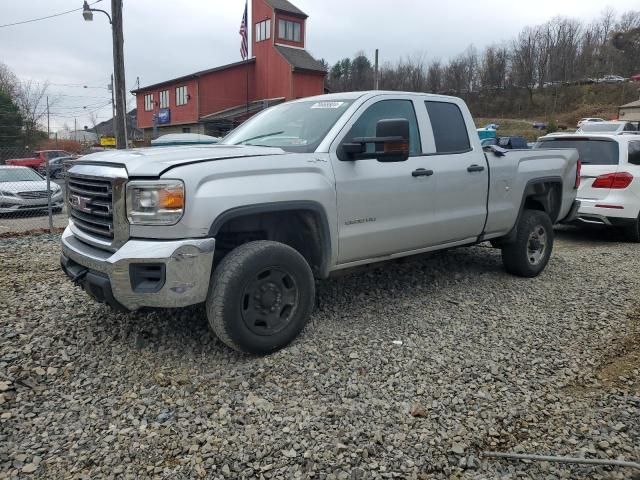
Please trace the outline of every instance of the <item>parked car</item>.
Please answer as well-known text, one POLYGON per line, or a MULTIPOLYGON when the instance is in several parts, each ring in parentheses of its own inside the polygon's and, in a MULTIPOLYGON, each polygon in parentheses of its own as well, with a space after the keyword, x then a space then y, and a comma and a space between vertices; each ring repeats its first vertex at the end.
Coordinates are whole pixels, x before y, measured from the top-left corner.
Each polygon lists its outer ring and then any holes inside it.
POLYGON ((6 160, 6 165, 23 166, 38 169, 42 168, 45 165, 46 161, 60 157, 65 157, 74 156, 70 153, 62 150, 43 150, 34 152, 34 157, 6 160))
POLYGON ((575 134, 567 137, 541 137, 534 149, 559 148, 577 149, 582 163, 581 180, 578 195, 580 206, 577 220, 580 224, 611 226, 621 228, 629 241, 640 242, 640 135, 582 134, 575 134))
POLYGON ((630 133, 634 133, 638 131, 636 126, 632 122, 618 121, 608 121, 604 122, 584 123, 575 133, 609 133, 613 134, 630 133))
POLYGON ((577 128, 579 128, 586 123, 600 122, 604 122, 607 120, 597 117, 587 117, 579 120, 577 124, 577 128))
MULTIPOLYGON (((48 161, 49 165, 49 173, 52 179, 59 179, 64 177, 65 170, 65 166, 71 162, 75 161, 79 157, 73 156, 67 157, 59 157, 52 159, 48 161)), ((46 178, 47 169, 46 164, 37 169, 39 173, 46 178)))
POLYGON ((502 148, 509 149, 528 149, 528 143, 526 138, 521 136, 504 136, 502 137, 488 138, 481 141, 482 148, 493 145, 496 145, 502 148))
POLYGON ((151 141, 151 146, 174 146, 183 145, 206 144, 215 144, 219 142, 221 138, 206 135, 191 133, 181 133, 177 134, 169 134, 161 136, 158 138, 151 141))
POLYGON ((598 78, 598 83, 621 83, 626 81, 627 80, 623 77, 616 75, 607 75, 603 77, 599 79, 598 78))
POLYGON ((547 128, 547 124, 544 122, 539 122, 537 121, 532 123, 532 128, 537 129, 544 130, 547 128))
POLYGON ((630 80, 633 81, 640 81, 640 73, 639 73, 637 74, 636 74, 630 77, 630 80))
POLYGON ((501 249, 505 270, 523 277, 535 277, 544 270, 553 249, 553 223, 571 220, 577 210, 578 156, 576 150, 528 151, 482 150, 470 112, 462 99, 437 95, 375 91, 332 94, 296 100, 267 109, 241 125, 217 145, 113 152, 89 155, 74 164, 67 174, 70 222, 62 237, 62 269, 95 298, 125 311, 146 307, 181 307, 204 302, 211 329, 226 345, 244 352, 267 354, 287 345, 303 330, 314 304, 314 277, 327 278, 331 272, 426 252, 488 241, 501 249))
POLYGON ((48 195, 50 194, 52 199, 51 202, 54 210, 59 211, 63 208, 63 197, 61 188, 56 184, 50 182, 50 189, 47 191, 47 181, 39 174, 34 170, 28 167, 12 166, 0 166, 0 213, 13 213, 36 210, 48 209, 48 195))

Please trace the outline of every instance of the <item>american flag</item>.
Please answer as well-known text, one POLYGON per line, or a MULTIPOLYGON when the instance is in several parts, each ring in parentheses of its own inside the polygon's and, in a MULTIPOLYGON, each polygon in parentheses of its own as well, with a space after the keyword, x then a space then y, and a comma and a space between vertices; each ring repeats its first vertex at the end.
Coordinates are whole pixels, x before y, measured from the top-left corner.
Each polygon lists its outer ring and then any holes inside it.
POLYGON ((241 42, 241 48, 240 50, 243 61, 248 58, 248 29, 247 25, 248 7, 248 1, 245 4, 245 9, 241 24, 239 33, 240 33, 242 39, 241 42))

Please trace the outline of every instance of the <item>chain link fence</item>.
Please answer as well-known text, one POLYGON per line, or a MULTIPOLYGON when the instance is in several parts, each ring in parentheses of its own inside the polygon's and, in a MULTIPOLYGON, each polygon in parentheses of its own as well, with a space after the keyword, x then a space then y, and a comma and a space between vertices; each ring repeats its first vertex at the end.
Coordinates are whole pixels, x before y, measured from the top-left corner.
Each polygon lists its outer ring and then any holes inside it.
POLYGON ((0 147, 0 238, 4 237, 29 234, 46 231, 57 231, 65 227, 67 223, 65 200, 65 172, 69 162, 77 158, 63 150, 34 151, 23 147, 0 147))

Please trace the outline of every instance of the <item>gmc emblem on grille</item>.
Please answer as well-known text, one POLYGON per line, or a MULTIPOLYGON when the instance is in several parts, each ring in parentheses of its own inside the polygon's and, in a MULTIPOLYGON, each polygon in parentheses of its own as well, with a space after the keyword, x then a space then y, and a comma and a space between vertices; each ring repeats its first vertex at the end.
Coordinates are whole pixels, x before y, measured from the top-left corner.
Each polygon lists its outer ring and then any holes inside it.
POLYGON ((71 206, 78 210, 87 213, 92 213, 92 209, 90 207, 91 198, 87 197, 79 196, 81 195, 72 194, 70 197, 70 202, 71 206))

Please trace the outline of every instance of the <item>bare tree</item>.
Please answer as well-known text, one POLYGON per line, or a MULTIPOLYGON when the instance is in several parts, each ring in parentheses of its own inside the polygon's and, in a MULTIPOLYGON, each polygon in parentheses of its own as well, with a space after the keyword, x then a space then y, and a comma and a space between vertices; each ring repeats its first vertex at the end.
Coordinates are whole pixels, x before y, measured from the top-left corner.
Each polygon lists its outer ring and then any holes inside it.
POLYGON ((0 92, 3 92, 11 98, 13 99, 15 97, 16 91, 19 81, 15 74, 11 71, 7 65, 3 63, 0 63, 0 92))
POLYGON ((31 80, 19 82, 16 94, 16 100, 23 116, 25 135, 28 142, 32 142, 37 136, 37 132, 42 131, 42 121, 46 116, 47 112, 46 103, 46 95, 50 84, 46 81, 41 83, 31 80))
POLYGON ((436 93, 441 92, 443 85, 443 79, 444 75, 441 60, 437 59, 431 62, 428 67, 427 73, 426 84, 426 88, 429 92, 436 93))

